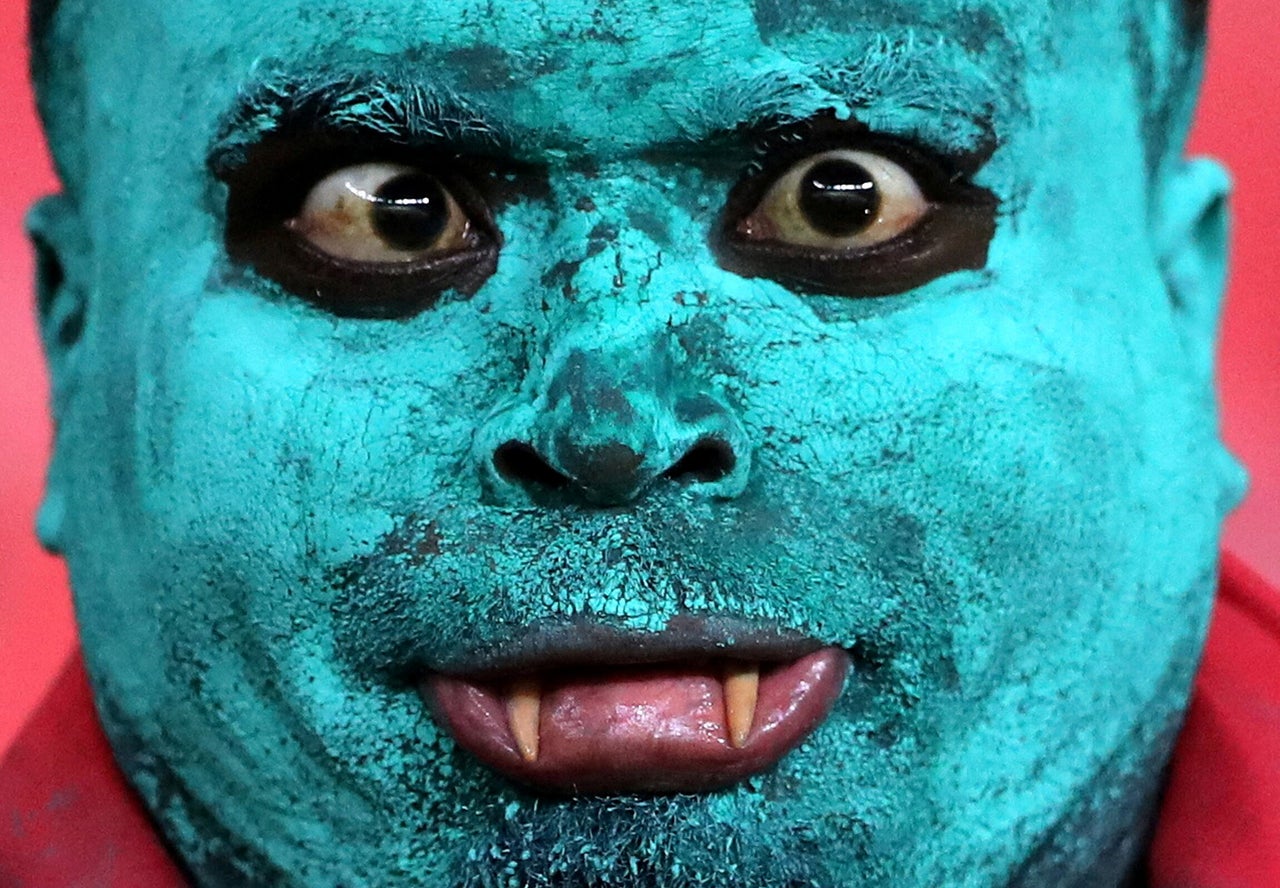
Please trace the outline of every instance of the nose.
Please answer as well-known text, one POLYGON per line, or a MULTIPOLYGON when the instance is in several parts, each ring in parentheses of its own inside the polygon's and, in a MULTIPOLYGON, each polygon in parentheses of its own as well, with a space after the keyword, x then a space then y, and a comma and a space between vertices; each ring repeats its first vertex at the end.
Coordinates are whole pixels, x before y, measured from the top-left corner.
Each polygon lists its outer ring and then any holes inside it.
POLYGON ((745 488, 750 468, 750 449, 744 427, 732 409, 712 393, 680 385, 669 354, 662 347, 638 348, 632 347, 574 349, 546 370, 532 403, 494 418, 478 440, 490 485, 501 501, 554 496, 568 502, 600 507, 634 504, 661 484, 679 485, 711 498, 735 497, 745 488))

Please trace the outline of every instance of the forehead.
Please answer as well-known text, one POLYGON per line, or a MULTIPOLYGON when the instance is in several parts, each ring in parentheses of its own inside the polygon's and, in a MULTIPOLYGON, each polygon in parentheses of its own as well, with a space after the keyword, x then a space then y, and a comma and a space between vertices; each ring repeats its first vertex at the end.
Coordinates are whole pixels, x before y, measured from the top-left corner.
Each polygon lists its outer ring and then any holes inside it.
POLYGON ((1012 0, 725 0, 715 3, 680 0, 454 0, 432 3, 413 0, 280 0, 249 4, 227 4, 213 0, 190 0, 177 4, 148 0, 144 5, 180 43, 208 43, 211 49, 237 41, 280 54, 309 53, 320 47, 342 54, 363 51, 374 54, 428 53, 417 60, 429 63, 442 51, 472 50, 471 54, 450 57, 458 69, 485 69, 489 85, 497 85, 509 73, 545 73, 566 62, 637 66, 689 63, 759 52, 773 46, 831 59, 854 57, 868 40, 881 36, 950 37, 980 55, 994 55, 1011 40, 1032 39, 1043 14, 1012 0))
POLYGON ((177 3, 144 0, 135 7, 166 14, 169 21, 191 23, 198 33, 211 37, 232 32, 280 33, 282 23, 299 32, 315 32, 357 42, 388 27, 408 44, 422 40, 464 42, 480 39, 516 48, 564 38, 608 43, 648 36, 659 42, 684 39, 749 24, 765 42, 784 36, 814 31, 848 33, 920 27, 961 36, 978 45, 995 30, 1023 28, 1046 17, 1041 5, 1008 0, 728 0, 713 4, 679 0, 461 0, 430 3, 414 0, 272 0, 251 4, 226 4, 217 0, 187 0, 177 3))
POLYGON ((733 125, 738 105, 747 106, 743 116, 773 110, 802 117, 822 108, 844 110, 882 100, 888 105, 968 112, 988 106, 1007 112, 1020 106, 1028 59, 1052 58, 1042 49, 1059 13, 1015 0, 728 0, 711 4, 698 0, 462 0, 434 4, 415 0, 270 0, 249 4, 207 0, 146 0, 137 4, 99 4, 89 36, 119 62, 127 46, 149 45, 154 64, 176 67, 176 75, 149 78, 169 90, 182 83, 182 107, 226 114, 232 92, 245 90, 254 76, 277 70, 297 82, 310 76, 342 79, 350 73, 393 69, 404 79, 471 99, 520 130, 556 124, 564 142, 670 140, 698 126, 733 125), (190 85, 223 93, 193 104, 190 85))

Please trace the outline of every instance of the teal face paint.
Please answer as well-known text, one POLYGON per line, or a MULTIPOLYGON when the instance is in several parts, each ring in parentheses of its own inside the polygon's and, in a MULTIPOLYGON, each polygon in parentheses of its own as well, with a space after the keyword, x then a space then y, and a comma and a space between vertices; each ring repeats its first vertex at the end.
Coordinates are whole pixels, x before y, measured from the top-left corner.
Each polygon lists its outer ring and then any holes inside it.
MULTIPOLYGON (((916 2, 575 3, 282 0, 253 4, 148 2, 63 8, 47 43, 67 53, 45 76, 43 102, 69 192, 32 215, 34 236, 63 265, 42 294, 59 430, 41 536, 66 554, 102 717, 124 769, 202 884, 792 886, 1116 884, 1136 853, 1197 658, 1211 597, 1220 522, 1241 491, 1238 471, 1219 443, 1209 375, 1224 248, 1221 173, 1151 152, 1153 109, 1135 45, 1173 59, 1173 31, 1112 5, 916 2), (454 709, 430 709, 419 690, 440 675, 474 677, 526 644, 568 657, 558 688, 636 667, 637 649, 675 643, 637 683, 681 693, 762 645, 751 633, 823 647, 849 668, 826 718, 775 765, 686 793, 535 791, 517 758, 493 771, 454 709)), ((543 760, 571 745, 543 695, 543 760)), ((760 683, 761 713, 783 667, 770 662, 760 683)))

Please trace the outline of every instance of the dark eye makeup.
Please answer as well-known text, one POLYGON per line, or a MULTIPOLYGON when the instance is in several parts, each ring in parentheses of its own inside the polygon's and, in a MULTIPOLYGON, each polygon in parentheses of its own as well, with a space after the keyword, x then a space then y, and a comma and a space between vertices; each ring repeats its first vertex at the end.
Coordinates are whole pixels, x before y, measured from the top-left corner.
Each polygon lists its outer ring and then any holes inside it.
POLYGON ((407 317, 433 305, 446 290, 472 294, 495 271, 502 238, 491 209, 502 200, 493 184, 503 171, 490 161, 432 150, 414 150, 394 145, 372 148, 368 141, 321 136, 265 142, 251 150, 243 163, 224 175, 228 188, 226 243, 231 260, 248 266, 291 293, 339 316, 377 318, 407 317))
POLYGON ((998 200, 991 192, 974 185, 962 171, 972 158, 946 158, 903 139, 876 133, 859 124, 819 117, 782 131, 761 147, 760 158, 731 191, 711 243, 723 268, 744 276, 772 279, 798 292, 857 297, 901 294, 954 271, 984 268, 995 229, 998 200))
MULTIPOLYGON (((249 150, 242 163, 220 174, 228 186, 226 242, 229 257, 300 298, 342 317, 405 318, 431 306, 448 290, 472 295, 496 270, 503 241, 494 212, 515 190, 533 193, 528 182, 545 181, 546 173, 456 152, 378 143, 378 139, 313 134, 266 140, 249 150), (524 176, 527 185, 511 187, 524 176)), ((999 202, 992 193, 971 183, 972 158, 946 158, 908 141, 876 133, 857 123, 821 117, 774 130, 759 143, 755 160, 733 187, 709 240, 720 266, 741 276, 771 279, 797 292, 857 297, 902 294, 950 272, 985 267, 999 202)))

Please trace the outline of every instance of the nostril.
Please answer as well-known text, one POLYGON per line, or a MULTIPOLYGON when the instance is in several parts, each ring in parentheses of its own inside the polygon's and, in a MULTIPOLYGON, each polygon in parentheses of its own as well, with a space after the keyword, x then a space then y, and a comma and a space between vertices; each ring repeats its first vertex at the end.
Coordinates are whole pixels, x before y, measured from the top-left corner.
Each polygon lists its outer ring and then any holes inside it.
POLYGON ((731 446, 724 440, 717 438, 703 438, 698 441, 673 465, 662 476, 675 481, 708 483, 720 480, 732 473, 737 463, 737 458, 731 446))
POLYGON ((498 473, 508 480, 522 484, 554 489, 566 487, 571 483, 571 479, 555 469, 530 445, 517 441, 509 441, 496 448, 493 458, 493 464, 498 473))

